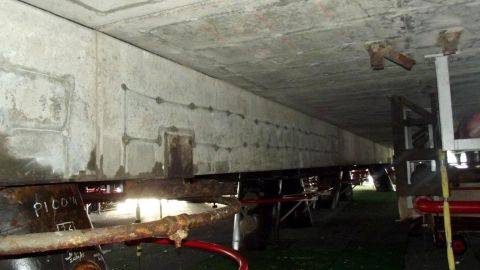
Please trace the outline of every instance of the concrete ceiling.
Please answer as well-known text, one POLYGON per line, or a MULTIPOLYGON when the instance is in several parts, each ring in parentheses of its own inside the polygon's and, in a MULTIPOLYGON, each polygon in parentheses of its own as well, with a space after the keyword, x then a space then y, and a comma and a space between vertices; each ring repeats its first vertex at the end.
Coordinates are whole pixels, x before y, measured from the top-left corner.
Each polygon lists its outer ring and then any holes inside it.
POLYGON ((454 0, 276 0, 102 0, 22 0, 25 2, 80 23, 212 76, 239 86, 252 92, 329 122, 381 143, 391 144, 389 96, 396 94, 403 95, 423 105, 429 105, 428 95, 435 89, 434 65, 424 58, 425 55, 442 52, 436 41, 440 30, 461 27, 463 31, 459 46, 462 53, 452 61, 453 93, 457 118, 480 107, 480 1, 454 0), (411 72, 390 63, 386 64, 385 70, 377 71, 371 70, 365 43, 373 40, 388 40, 396 50, 406 53, 418 62, 411 72))

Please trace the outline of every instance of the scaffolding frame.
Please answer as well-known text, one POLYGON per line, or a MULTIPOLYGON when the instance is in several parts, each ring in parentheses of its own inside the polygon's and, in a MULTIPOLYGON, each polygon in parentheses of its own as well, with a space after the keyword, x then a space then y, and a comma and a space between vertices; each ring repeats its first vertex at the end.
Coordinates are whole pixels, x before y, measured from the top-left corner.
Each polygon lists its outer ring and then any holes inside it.
POLYGON ((465 151, 480 150, 480 138, 462 139, 455 139, 454 133, 453 114, 450 79, 448 60, 449 55, 439 54, 434 55, 429 55, 425 58, 434 58, 435 62, 436 73, 438 94, 437 93, 438 101, 440 132, 442 144, 442 151, 439 151, 440 159, 440 173, 442 181, 443 203, 443 210, 445 233, 446 245, 449 268, 451 270, 455 270, 455 260, 452 247, 452 238, 451 219, 449 201, 449 185, 445 162, 445 155, 446 151, 465 151))

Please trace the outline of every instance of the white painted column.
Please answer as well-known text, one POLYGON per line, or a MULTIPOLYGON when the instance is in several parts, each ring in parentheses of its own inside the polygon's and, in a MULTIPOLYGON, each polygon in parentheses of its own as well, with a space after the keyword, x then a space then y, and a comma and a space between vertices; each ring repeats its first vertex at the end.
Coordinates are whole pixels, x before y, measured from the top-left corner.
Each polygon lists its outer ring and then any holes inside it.
POLYGON ((436 72, 438 92, 439 112, 441 132, 442 142, 442 149, 446 151, 449 150, 454 150, 455 146, 454 138, 453 115, 452 109, 451 94, 449 75, 448 60, 448 56, 436 56, 435 59, 436 72))

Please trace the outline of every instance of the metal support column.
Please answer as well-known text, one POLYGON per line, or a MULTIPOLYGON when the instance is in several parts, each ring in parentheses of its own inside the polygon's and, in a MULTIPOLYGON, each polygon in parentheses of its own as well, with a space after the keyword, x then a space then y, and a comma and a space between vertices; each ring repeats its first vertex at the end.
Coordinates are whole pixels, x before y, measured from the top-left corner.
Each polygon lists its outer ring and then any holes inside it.
MULTIPOLYGON (((278 242, 280 239, 280 228, 281 210, 281 201, 277 202, 275 212, 275 240, 278 242)), ((284 180, 280 179, 278 181, 278 194, 277 194, 280 198, 282 195, 282 187, 283 181, 284 180)))
POLYGON ((438 97, 440 125, 441 129, 442 147, 445 150, 454 150, 455 146, 454 140, 454 136, 453 117, 451 99, 451 93, 449 75, 448 60, 448 56, 435 56, 436 75, 437 79, 438 97))
MULTIPOLYGON (((143 244, 139 243, 138 244, 136 247, 136 257, 137 255, 138 263, 137 268, 140 269, 141 269, 141 263, 142 249, 142 245, 143 244)), ((136 208, 136 216, 135 223, 141 223, 141 211, 139 199, 137 199, 136 208)))
POLYGON ((443 206, 443 215, 448 264, 450 270, 455 270, 455 260, 452 247, 452 236, 451 219, 449 203, 449 190, 448 177, 446 167, 446 151, 455 149, 454 133, 450 83, 448 63, 448 56, 439 55, 435 57, 435 61, 438 93, 439 116, 442 144, 442 151, 439 151, 438 159, 440 164, 440 174, 442 182, 443 206))
MULTIPOLYGON (((232 247, 233 249, 238 251, 240 249, 241 243, 241 231, 240 226, 241 218, 241 210, 239 213, 235 214, 234 219, 233 231, 232 240, 232 247)), ((241 193, 241 180, 239 175, 237 190, 237 198, 240 199, 241 193)))

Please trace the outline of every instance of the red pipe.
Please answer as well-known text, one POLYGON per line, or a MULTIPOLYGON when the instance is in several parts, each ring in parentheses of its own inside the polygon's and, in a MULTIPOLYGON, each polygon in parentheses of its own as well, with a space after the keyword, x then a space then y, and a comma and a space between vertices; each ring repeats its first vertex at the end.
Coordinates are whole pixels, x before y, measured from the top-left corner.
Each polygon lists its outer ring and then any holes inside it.
MULTIPOLYGON (((183 247, 187 247, 209 251, 220 254, 224 255, 237 262, 239 266, 238 270, 249 270, 248 263, 245 258, 241 256, 238 252, 232 249, 213 243, 204 242, 200 241, 189 240, 181 242, 183 247)), ((154 238, 153 241, 154 243, 164 245, 172 245, 175 243, 167 238, 154 238)))
MULTIPOLYGON (((432 199, 423 197, 418 197, 414 202, 414 206, 417 211, 424 213, 443 213, 443 201, 433 201, 432 199)), ((458 213, 471 214, 480 213, 480 201, 449 201, 450 211, 452 213, 458 213)))

